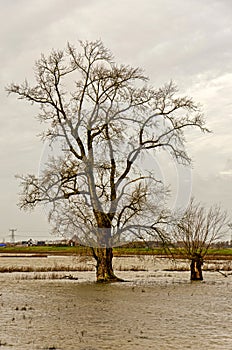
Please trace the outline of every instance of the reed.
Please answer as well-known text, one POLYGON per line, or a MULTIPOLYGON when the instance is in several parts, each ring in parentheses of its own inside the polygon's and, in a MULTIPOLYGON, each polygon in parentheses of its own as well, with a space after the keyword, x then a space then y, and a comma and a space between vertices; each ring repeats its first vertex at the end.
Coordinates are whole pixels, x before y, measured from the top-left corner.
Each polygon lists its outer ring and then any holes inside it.
POLYGON ((56 265, 52 266, 47 266, 49 267, 43 266, 38 267, 28 266, 1 266, 0 269, 0 273, 4 273, 25 272, 63 272, 61 271, 70 272, 79 272, 92 271, 95 269, 91 266, 84 265, 76 266, 56 265))

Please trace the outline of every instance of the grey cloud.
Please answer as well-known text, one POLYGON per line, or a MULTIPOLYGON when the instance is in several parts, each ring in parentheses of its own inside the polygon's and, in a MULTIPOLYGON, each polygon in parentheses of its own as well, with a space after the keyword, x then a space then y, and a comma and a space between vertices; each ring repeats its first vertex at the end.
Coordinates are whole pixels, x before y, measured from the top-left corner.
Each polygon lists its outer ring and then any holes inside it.
MULTIPOLYGON (((53 48, 63 48, 68 40, 75 44, 78 39, 91 40, 101 38, 115 55, 117 61, 142 67, 156 87, 172 78, 180 85, 181 90, 203 104, 209 127, 215 132, 211 135, 199 135, 199 133, 190 131, 187 135, 189 152, 194 159, 194 191, 202 199, 219 200, 227 206, 231 201, 228 197, 231 192, 231 176, 219 172, 230 172, 231 167, 224 169, 226 160, 231 157, 232 141, 231 105, 232 87, 232 4, 230 0, 147 0, 142 2, 138 0, 87 0, 31 0, 9 1, 0 0, 0 17, 1 21, 0 46, 1 69, 0 74, 1 87, 0 92, 1 109, 0 114, 0 154, 2 167, 0 179, 0 189, 5 203, 1 209, 3 219, 0 226, 0 233, 7 230, 12 213, 10 207, 14 206, 14 216, 21 225, 33 225, 30 216, 22 215, 16 208, 18 185, 13 176, 18 172, 29 172, 38 167, 39 157, 42 148, 35 136, 42 130, 40 126, 33 118, 37 111, 28 105, 6 96, 4 86, 13 81, 20 82, 26 77, 32 81, 34 61, 39 58, 41 51, 46 53, 53 48)), ((34 222, 39 225, 40 221, 39 216, 34 222)))
MULTIPOLYGON (((232 177, 232 158, 228 158, 230 159, 227 159, 225 166, 220 172, 219 174, 222 176, 228 176, 232 177)), ((232 185, 231 186, 232 188, 232 185)))

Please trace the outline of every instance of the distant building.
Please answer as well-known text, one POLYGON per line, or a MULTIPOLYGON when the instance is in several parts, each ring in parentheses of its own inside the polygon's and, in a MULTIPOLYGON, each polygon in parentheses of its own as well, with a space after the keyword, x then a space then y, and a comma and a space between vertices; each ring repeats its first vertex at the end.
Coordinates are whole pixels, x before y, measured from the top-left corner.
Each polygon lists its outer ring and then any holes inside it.
POLYGON ((46 242, 44 241, 38 241, 37 244, 37 246, 45 246, 46 244, 46 242))

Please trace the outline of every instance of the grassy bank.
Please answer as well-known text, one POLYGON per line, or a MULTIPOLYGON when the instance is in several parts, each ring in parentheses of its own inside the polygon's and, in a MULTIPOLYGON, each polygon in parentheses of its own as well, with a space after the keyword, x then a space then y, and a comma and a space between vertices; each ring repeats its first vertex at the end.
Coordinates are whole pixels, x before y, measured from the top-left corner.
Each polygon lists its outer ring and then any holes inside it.
MULTIPOLYGON (((40 256, 47 255, 81 255, 92 256, 91 248, 87 247, 77 246, 79 247, 65 246, 32 246, 26 247, 14 246, 9 247, 0 248, 0 253, 8 253, 13 255, 16 254, 25 254, 42 255, 40 256)), ((163 249, 159 248, 154 249, 144 248, 130 248, 118 247, 113 249, 114 255, 115 256, 141 255, 164 255, 165 253, 163 249)))
MULTIPOLYGON (((82 247, 60 246, 35 246, 25 247, 13 246, 11 247, 6 247, 4 248, 0 247, 0 253, 6 253, 14 255, 21 254, 19 255, 27 254, 31 254, 36 256, 59 255, 67 255, 90 256, 92 255, 90 247, 82 247)), ((120 256, 143 255, 156 255, 164 257, 171 256, 162 248, 157 248, 153 249, 147 248, 135 248, 121 247, 113 248, 114 256, 120 256)), ((207 259, 219 259, 232 260, 232 248, 222 248, 220 249, 210 249, 207 256, 207 259)), ((179 252, 175 251, 175 257, 179 258, 183 257, 181 250, 179 252)))

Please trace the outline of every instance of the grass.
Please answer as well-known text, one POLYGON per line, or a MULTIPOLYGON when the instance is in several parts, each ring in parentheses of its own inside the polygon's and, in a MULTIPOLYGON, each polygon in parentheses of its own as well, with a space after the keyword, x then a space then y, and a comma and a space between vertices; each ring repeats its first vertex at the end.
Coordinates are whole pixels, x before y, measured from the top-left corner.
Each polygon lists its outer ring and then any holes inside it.
POLYGON ((56 265, 58 266, 42 267, 44 266, 39 267, 27 266, 12 266, 2 267, 0 265, 0 273, 4 273, 23 272, 64 272, 62 271, 71 272, 81 272, 92 271, 95 269, 91 266, 68 266, 62 265, 60 266, 56 265))
POLYGON ((69 274, 69 275, 60 274, 60 273, 53 272, 51 273, 38 273, 28 274, 24 274, 17 276, 16 277, 17 280, 55 280, 59 279, 78 280, 78 277, 75 277, 69 274))
MULTIPOLYGON (((23 280, 46 280, 69 279, 78 280, 78 277, 73 276, 69 273, 68 275, 63 272, 80 271, 93 271, 93 268, 89 267, 85 267, 81 268, 80 267, 76 269, 68 269, 64 268, 63 270, 54 270, 49 268, 35 269, 31 269, 23 268, 13 269, 13 271, 0 271, 1 272, 21 272, 24 273, 17 276, 16 275, 16 279, 23 280), (24 272, 33 272, 29 274, 24 272)), ((225 277, 231 275, 230 271, 232 271, 232 265, 230 261, 229 261, 224 264, 219 264, 215 263, 211 264, 206 263, 203 267, 203 271, 218 272, 222 273, 224 275, 222 271, 226 272, 225 277)), ((114 270, 119 271, 130 271, 135 272, 144 271, 148 271, 147 269, 140 266, 134 265, 130 267, 125 267, 120 265, 114 270)), ((190 268, 188 264, 181 266, 173 266, 165 269, 162 271, 171 272, 181 272, 190 271, 190 268)), ((172 275, 169 276, 172 277, 172 275)))
MULTIPOLYGON (((53 255, 61 255, 92 256, 91 248, 87 247, 80 246, 76 247, 66 246, 35 246, 25 247, 14 246, 10 247, 0 247, 0 253, 19 254, 31 254, 37 256, 40 254, 40 256, 53 255)), ((113 248, 113 252, 114 256, 118 257, 123 256, 142 255, 158 255, 164 257, 169 257, 170 255, 162 248, 148 248, 144 247, 140 248, 138 247, 134 248, 126 247, 117 247, 113 248)), ((232 248, 221 248, 219 249, 209 249, 207 256, 207 259, 221 259, 232 260, 232 248)), ((176 257, 178 257, 177 250, 175 250, 176 257)), ((181 248, 180 251, 180 258, 181 256, 181 248)))
POLYGON ((51 255, 88 255, 91 253, 90 248, 80 247, 60 246, 34 246, 24 247, 16 246, 12 246, 10 247, 6 247, 4 248, 0 247, 0 251, 1 253, 20 254, 32 254, 51 255))
POLYGON ((39 280, 56 279, 60 279, 64 278, 59 274, 54 272, 52 274, 36 273, 35 273, 32 275, 28 275, 28 274, 17 276, 17 279, 20 280, 39 280))
MULTIPOLYGON (((77 280, 78 278, 71 275, 70 272, 85 272, 94 271, 94 266, 88 266, 84 265, 80 266, 73 267, 75 266, 67 266, 59 265, 51 267, 42 267, 22 266, 18 266, 0 267, 0 273, 12 273, 14 272, 21 273, 20 275, 16 275, 16 279, 21 280, 42 280, 53 279, 51 280, 60 279, 70 279, 77 280), (68 275, 63 273, 67 271, 68 275)), ((121 265, 114 270, 119 271, 132 271, 136 272, 141 271, 149 271, 142 267, 134 265, 130 267, 125 267, 121 265)))
POLYGON ((214 257, 218 257, 220 258, 221 256, 226 257, 232 259, 232 248, 222 248, 218 249, 209 249, 208 253, 207 255, 213 258, 214 257))
MULTIPOLYGON (((10 273, 19 272, 23 273, 28 272, 38 272, 42 273, 49 272, 85 272, 94 271, 96 267, 88 265, 66 266, 61 265, 45 267, 45 266, 36 267, 30 266, 15 266, 11 265, 13 266, 0 266, 0 273, 10 273)), ((134 265, 129 267, 125 267, 125 266, 120 265, 115 269, 118 271, 149 271, 145 268, 140 266, 136 266, 134 265)))
MULTIPOLYGON (((0 247, 0 253, 19 254, 31 254, 52 255, 69 255, 88 256, 92 256, 91 248, 87 247, 79 246, 75 247, 67 246, 32 246, 26 247, 14 246, 9 247, 0 247)), ((160 248, 151 249, 149 248, 134 248, 118 247, 113 249, 114 256, 119 256, 142 255, 165 255, 164 249, 160 248)))
POLYGON ((211 264, 208 262, 207 262, 203 265, 203 269, 207 271, 220 271, 218 270, 225 271, 232 271, 232 262, 230 261, 226 261, 222 264, 216 263, 211 264))
POLYGON ((134 265, 130 267, 127 267, 120 265, 114 270, 119 271, 136 271, 134 272, 143 271, 147 271, 149 270, 143 267, 137 266, 134 265))

